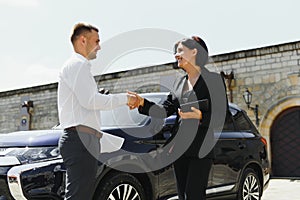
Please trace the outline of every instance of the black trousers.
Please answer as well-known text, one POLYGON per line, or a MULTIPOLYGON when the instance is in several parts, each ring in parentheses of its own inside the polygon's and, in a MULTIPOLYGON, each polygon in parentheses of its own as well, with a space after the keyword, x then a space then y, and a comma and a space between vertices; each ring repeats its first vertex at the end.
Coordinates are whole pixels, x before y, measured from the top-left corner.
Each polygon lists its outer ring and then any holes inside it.
POLYGON ((94 190, 97 170, 98 156, 100 152, 100 141, 96 136, 91 134, 74 131, 66 131, 66 129, 61 137, 59 143, 60 152, 62 156, 66 170, 66 191, 65 200, 91 200, 94 190))
POLYGON ((196 157, 187 157, 184 155, 179 158, 179 159, 175 161, 174 166, 178 192, 179 200, 206 200, 206 190, 208 182, 209 173, 212 165, 212 159, 206 158, 201 159, 196 157))

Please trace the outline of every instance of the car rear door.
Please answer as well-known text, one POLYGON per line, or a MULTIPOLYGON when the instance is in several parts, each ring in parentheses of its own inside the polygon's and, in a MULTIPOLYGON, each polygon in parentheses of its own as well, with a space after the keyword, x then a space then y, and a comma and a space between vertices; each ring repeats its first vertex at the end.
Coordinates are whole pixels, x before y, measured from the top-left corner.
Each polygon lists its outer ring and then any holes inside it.
POLYGON ((215 147, 215 157, 210 176, 210 181, 208 185, 209 189, 207 191, 208 194, 220 193, 224 192, 229 191, 234 188, 242 168, 244 159, 244 155, 243 151, 245 150, 244 138, 243 135, 237 128, 235 120, 235 116, 238 111, 236 110, 232 110, 226 117, 223 129, 221 133, 215 133, 215 137, 217 140, 215 147))

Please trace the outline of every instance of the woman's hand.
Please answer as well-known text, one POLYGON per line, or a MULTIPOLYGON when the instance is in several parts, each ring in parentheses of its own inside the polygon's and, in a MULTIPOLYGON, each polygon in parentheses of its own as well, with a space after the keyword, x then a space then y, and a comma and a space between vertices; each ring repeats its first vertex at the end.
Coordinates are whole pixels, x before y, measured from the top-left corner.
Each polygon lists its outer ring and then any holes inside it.
POLYGON ((198 109, 194 107, 191 107, 191 110, 193 111, 189 112, 182 112, 181 109, 178 109, 178 113, 182 119, 195 119, 202 120, 202 112, 198 109))

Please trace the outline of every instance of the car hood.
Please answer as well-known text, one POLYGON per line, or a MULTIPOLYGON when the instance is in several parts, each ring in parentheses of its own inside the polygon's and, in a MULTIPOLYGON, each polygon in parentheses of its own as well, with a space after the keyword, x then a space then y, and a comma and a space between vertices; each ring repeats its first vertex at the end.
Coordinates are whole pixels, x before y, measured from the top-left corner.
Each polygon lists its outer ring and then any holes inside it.
POLYGON ((63 131, 61 130, 40 130, 36 131, 21 131, 4 134, 0 134, 0 147, 12 147, 41 146, 54 146, 58 145, 58 141, 63 131))

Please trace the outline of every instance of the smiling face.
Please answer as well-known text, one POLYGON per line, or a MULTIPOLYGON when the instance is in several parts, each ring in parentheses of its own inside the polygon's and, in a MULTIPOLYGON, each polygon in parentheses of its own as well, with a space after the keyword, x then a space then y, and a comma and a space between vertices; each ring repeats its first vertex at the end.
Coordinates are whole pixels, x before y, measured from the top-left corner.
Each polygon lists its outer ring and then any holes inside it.
POLYGON ((100 46, 99 42, 100 42, 98 31, 97 33, 95 30, 93 30, 90 32, 86 33, 85 39, 86 37, 85 46, 86 58, 89 60, 95 59, 96 57, 97 52, 100 50, 100 46))
POLYGON ((196 63, 194 62, 196 61, 197 49, 189 49, 189 48, 185 46, 180 42, 177 47, 175 57, 178 62, 178 67, 185 69, 190 66, 195 66, 196 63))
POLYGON ((73 45, 74 49, 75 52, 85 57, 86 59, 91 60, 96 58, 97 52, 101 49, 100 45, 100 41, 98 32, 99 32, 97 28, 91 25, 83 23, 79 23, 74 26, 73 31, 71 35, 71 41, 73 45))

